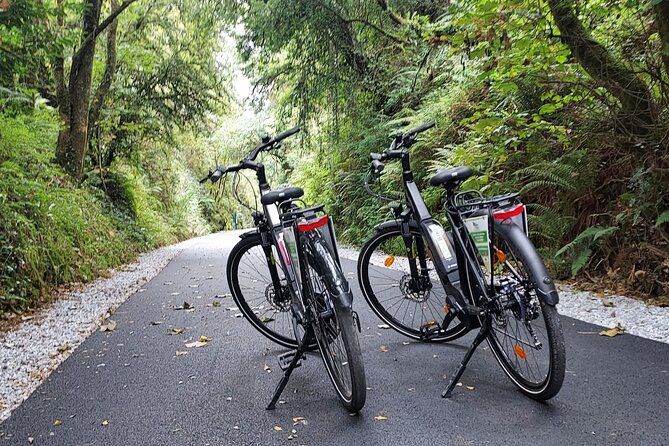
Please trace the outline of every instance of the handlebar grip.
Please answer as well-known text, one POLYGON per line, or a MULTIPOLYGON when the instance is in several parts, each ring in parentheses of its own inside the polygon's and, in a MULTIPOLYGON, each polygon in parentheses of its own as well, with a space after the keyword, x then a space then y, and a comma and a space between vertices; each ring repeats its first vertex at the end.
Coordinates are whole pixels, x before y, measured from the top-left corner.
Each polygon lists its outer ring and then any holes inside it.
POLYGON ((371 168, 375 175, 380 175, 384 169, 384 165, 381 161, 377 160, 373 160, 371 163, 371 168))
POLYGON ((223 175, 226 171, 226 170, 225 166, 218 166, 214 172, 210 175, 210 179, 212 183, 216 183, 223 175))
POLYGON ((297 133, 300 131, 300 127, 294 127, 294 128, 287 130, 280 134, 275 137, 273 141, 275 143, 279 142, 284 139, 297 133))
POLYGON ((435 122, 433 121, 429 121, 410 130, 406 132, 405 131, 405 135, 414 135, 422 132, 431 128, 435 126, 435 122))

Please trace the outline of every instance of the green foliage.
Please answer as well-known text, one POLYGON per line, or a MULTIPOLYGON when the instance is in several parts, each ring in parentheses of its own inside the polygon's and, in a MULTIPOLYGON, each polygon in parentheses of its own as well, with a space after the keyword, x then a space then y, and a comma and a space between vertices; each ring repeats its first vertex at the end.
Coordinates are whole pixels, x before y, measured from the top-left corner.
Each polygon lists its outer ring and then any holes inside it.
POLYGON ((593 253, 593 246, 596 246, 599 239, 605 239, 618 231, 619 227, 615 226, 607 227, 603 227, 595 225, 588 228, 582 232, 573 240, 558 250, 555 254, 555 258, 561 258, 567 253, 571 251, 574 255, 571 262, 571 270, 572 276, 575 276, 587 263, 593 253))
POLYGON ((150 177, 137 167, 119 163, 102 178, 99 172, 92 172, 82 187, 72 184, 62 171, 52 163, 54 145, 59 126, 52 111, 14 117, 0 115, 3 122, 0 132, 0 310, 20 310, 37 304, 41 296, 52 286, 94 279, 101 271, 131 260, 139 251, 207 232, 210 228, 202 215, 200 202, 205 199, 197 182, 181 162, 156 159, 148 162, 146 171, 154 173, 150 177))
POLYGON ((125 234, 122 226, 107 215, 104 205, 95 191, 76 188, 65 179, 62 172, 50 163, 52 146, 59 127, 51 115, 43 115, 39 119, 2 117, 4 126, 0 130, 0 254, 2 268, 0 272, 0 309, 16 309, 33 304, 46 287, 82 280, 90 280, 100 271, 130 259, 136 248, 135 242, 125 234))
MULTIPOLYGON (((492 194, 520 189, 530 210, 530 230, 545 259, 560 251, 557 273, 567 264, 574 274, 587 267, 600 274, 621 268, 620 262, 632 262, 627 253, 642 240, 661 240, 658 209, 667 209, 666 146, 651 153, 629 139, 617 121, 622 104, 581 66, 562 39, 546 2, 529 2, 524 0, 452 2, 398 0, 391 2, 273 0, 252 2, 235 10, 235 18, 243 23, 240 48, 249 73, 279 106, 273 112, 280 122, 300 122, 307 130, 311 155, 302 149, 291 160, 291 180, 306 187, 312 199, 326 202, 336 219, 341 239, 351 243, 363 243, 375 223, 390 216, 380 203, 368 196, 362 188, 369 153, 387 148, 392 133, 433 118, 438 127, 420 136, 424 140, 412 149, 412 167, 430 211, 439 214, 442 190, 427 187, 428 177, 440 168, 466 164, 477 172, 464 186, 492 194), (619 229, 599 234, 599 227, 619 229)), ((594 38, 625 67, 630 67, 651 90, 659 112, 657 141, 666 141, 667 79, 650 4, 590 1, 578 4, 578 15, 594 38)), ((388 162, 380 189, 400 192, 398 167, 388 162)))
POLYGON ((659 215, 655 223, 655 227, 658 227, 663 224, 669 222, 669 211, 664 211, 663 213, 659 215))

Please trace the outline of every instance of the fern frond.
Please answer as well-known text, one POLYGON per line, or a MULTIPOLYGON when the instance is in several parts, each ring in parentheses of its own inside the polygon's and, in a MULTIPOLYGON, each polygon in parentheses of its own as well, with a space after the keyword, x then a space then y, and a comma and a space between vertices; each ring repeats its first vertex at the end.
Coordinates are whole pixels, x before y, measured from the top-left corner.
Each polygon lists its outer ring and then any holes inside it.
POLYGON ((572 277, 576 276, 576 275, 587 263, 591 256, 593 252, 591 248, 586 248, 579 252, 572 262, 571 267, 572 277))
POLYGON ((660 214, 656 221, 655 226, 655 227, 659 227, 661 224, 669 222, 669 209, 661 214, 660 214))

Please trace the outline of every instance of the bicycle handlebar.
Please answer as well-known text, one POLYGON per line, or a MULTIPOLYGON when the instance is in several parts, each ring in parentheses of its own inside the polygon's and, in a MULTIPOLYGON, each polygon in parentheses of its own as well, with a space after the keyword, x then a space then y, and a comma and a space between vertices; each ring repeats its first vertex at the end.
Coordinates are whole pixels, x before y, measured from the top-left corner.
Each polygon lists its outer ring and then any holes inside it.
POLYGON ((404 133, 404 136, 411 135, 415 135, 431 128, 435 126, 435 122, 433 121, 429 121, 416 127, 404 133))
POLYGON ((252 149, 246 157, 237 164, 232 166, 217 166, 215 170, 209 172, 207 176, 199 181, 201 184, 210 179, 212 183, 216 183, 223 175, 229 172, 235 172, 245 168, 255 168, 259 165, 253 162, 261 151, 270 148, 274 146, 284 139, 297 133, 300 131, 300 127, 294 127, 270 139, 264 138, 262 143, 252 149))

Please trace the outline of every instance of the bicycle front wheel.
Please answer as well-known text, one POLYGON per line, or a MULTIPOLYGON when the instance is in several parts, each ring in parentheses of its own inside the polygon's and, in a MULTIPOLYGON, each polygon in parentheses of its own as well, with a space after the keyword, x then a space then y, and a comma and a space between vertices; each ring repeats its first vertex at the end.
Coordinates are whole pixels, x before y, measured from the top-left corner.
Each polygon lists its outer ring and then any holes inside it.
MULTIPOLYGON (((287 348, 296 349, 299 341, 296 337, 295 325, 290 307, 291 300, 284 273, 278 263, 275 266, 280 277, 281 289, 277 290, 272 282, 268 264, 261 242, 260 235, 256 233, 248 236, 240 241, 231 251, 227 265, 227 276, 229 287, 235 302, 239 310, 250 323, 263 335, 274 342, 287 348)), ((316 348, 315 343, 308 348, 316 348)), ((277 255, 273 247, 275 259, 277 255)))
POLYGON ((357 326, 354 320, 352 309, 337 302, 338 296, 334 296, 328 289, 325 282, 347 284, 346 278, 321 239, 308 240, 306 236, 304 242, 310 249, 307 275, 309 283, 310 296, 306 296, 314 333, 325 367, 343 405, 349 412, 357 412, 364 406, 366 398, 366 382, 361 350, 359 344, 357 326), (315 260, 314 256, 321 256, 321 261, 315 260))
MULTIPOLYGON (((445 316, 446 295, 429 254, 425 251, 419 254, 419 246, 427 246, 416 242, 423 236, 418 229, 411 229, 412 244, 411 249, 418 263, 419 258, 425 258, 430 275, 425 278, 412 277, 406 253, 406 245, 400 229, 396 226, 379 230, 366 243, 361 250, 357 264, 360 287, 367 302, 378 317, 395 330, 412 339, 421 340, 421 326, 442 322, 445 316), (412 289, 412 281, 420 281, 419 286, 412 289)), ((429 342, 445 342, 454 340, 467 333, 467 326, 456 318, 443 334, 430 338, 429 342)))
POLYGON ((537 269, 529 259, 537 253, 528 253, 527 248, 535 249, 531 244, 524 244, 522 249, 514 239, 496 229, 494 239, 497 261, 495 265, 496 289, 493 311, 492 329, 488 342, 495 357, 506 374, 523 393, 534 399, 543 401, 552 398, 560 391, 564 378, 566 358, 564 337, 557 309, 538 297, 538 280, 544 280, 545 273, 537 269))

